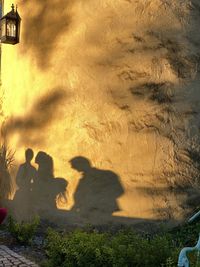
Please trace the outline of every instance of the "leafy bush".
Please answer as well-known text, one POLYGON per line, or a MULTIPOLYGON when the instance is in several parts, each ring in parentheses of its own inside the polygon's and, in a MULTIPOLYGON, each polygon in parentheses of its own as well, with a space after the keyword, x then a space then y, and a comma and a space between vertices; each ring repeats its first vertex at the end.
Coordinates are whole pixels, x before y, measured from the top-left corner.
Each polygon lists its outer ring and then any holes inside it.
MULTIPOLYGON (((177 250, 173 245, 169 235, 166 234, 162 236, 156 236, 149 238, 142 237, 135 233, 130 231, 129 233, 123 232, 119 233, 113 237, 112 242, 112 246, 114 249, 114 262, 113 266, 119 267, 122 266, 156 266, 161 266, 161 264, 165 263, 168 258, 173 255, 173 250, 177 250)), ((172 257, 177 256, 176 254, 172 257)))
MULTIPOLYGON (((12 167, 14 160, 14 153, 11 152, 4 143, 2 144, 1 142, 3 141, 0 141, 0 199, 4 199, 2 200, 9 199, 13 192, 13 186, 12 179, 10 173, 10 168, 12 167)), ((1 136, 1 128, 0 130, 0 138, 1 136)))
POLYGON ((91 234, 84 232, 80 231, 76 231, 67 235, 63 235, 58 233, 51 229, 48 230, 47 243, 46 250, 50 260, 49 262, 50 266, 61 266, 59 267, 66 266, 70 267, 81 266, 112 266, 105 264, 110 263, 110 251, 107 245, 108 239, 109 241, 107 234, 99 234, 95 232, 91 234))
POLYGON ((150 238, 142 237, 132 231, 121 231, 114 235, 95 232, 89 233, 81 231, 75 231, 68 234, 59 233, 49 228, 46 241, 46 252, 49 259, 45 266, 52 267, 58 266, 61 267, 102 267, 100 266, 109 267, 160 267, 158 266, 167 267, 172 267, 176 266, 178 253, 180 249, 175 248, 170 235, 157 236, 150 238))
POLYGON ((22 244, 31 244, 33 238, 39 225, 40 221, 39 217, 35 217, 31 222, 25 222, 23 221, 19 223, 14 220, 10 215, 8 218, 8 230, 17 241, 22 244))
POLYGON ((173 237, 173 239, 176 244, 176 245, 183 246, 193 246, 196 244, 200 231, 200 223, 195 223, 193 224, 186 224, 180 227, 176 227, 171 230, 170 233, 173 237))

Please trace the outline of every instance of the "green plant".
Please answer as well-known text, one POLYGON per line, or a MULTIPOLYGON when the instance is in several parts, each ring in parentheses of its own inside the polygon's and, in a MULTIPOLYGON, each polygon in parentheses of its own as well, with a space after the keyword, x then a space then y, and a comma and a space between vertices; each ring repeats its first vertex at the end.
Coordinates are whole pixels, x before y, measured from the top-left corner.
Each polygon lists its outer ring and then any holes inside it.
POLYGON ((173 246, 172 236, 168 234, 162 234, 162 236, 146 237, 141 236, 130 230, 126 231, 120 231, 113 235, 106 233, 99 233, 95 231, 92 232, 76 231, 69 233, 59 233, 49 228, 47 235, 46 242, 46 251, 48 258, 48 262, 46 262, 44 266, 52 267, 56 266, 63 267, 98 267, 102 266, 107 267, 159 267, 174 267, 174 264, 177 260, 179 249, 173 246))
POLYGON ((176 267, 177 266, 174 261, 171 257, 170 257, 166 259, 166 263, 161 265, 163 267, 176 267))
POLYGON ((178 251, 176 249, 173 245, 171 237, 169 234, 156 235, 152 237, 143 237, 137 234, 132 231, 124 232, 120 232, 112 238, 112 246, 114 249, 114 266, 146 266, 151 267, 157 266, 161 266, 169 257, 173 257, 175 261, 177 256, 178 251))
POLYGON ((35 217, 31 222, 23 222, 25 221, 19 222, 21 223, 15 221, 10 215, 8 218, 8 230, 17 241, 22 244, 31 244, 33 238, 39 225, 40 221, 39 217, 35 217))
POLYGON ((4 143, 2 145, 0 142, 0 199, 7 199, 12 195, 13 191, 13 187, 12 180, 10 174, 10 168, 12 167, 14 160, 14 153, 11 152, 4 143))
POLYGON ((111 266, 111 258, 109 254, 110 251, 107 245, 108 239, 108 234, 101 234, 93 232, 94 233, 88 233, 81 231, 75 231, 66 235, 60 234, 49 228, 47 236, 47 240, 46 251, 49 258, 49 266, 58 266, 67 267, 74 266, 72 267, 79 266, 94 266, 98 267, 103 266, 111 266))

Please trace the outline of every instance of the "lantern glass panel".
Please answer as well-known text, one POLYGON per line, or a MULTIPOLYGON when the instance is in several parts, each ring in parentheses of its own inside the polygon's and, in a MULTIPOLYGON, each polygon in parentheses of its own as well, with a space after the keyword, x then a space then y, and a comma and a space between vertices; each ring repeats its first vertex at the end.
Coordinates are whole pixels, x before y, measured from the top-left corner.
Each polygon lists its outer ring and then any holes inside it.
POLYGON ((7 36, 12 37, 16 37, 16 21, 12 20, 7 20, 7 36))
POLYGON ((4 18, 1 22, 1 34, 2 38, 4 36, 6 36, 6 21, 4 18))

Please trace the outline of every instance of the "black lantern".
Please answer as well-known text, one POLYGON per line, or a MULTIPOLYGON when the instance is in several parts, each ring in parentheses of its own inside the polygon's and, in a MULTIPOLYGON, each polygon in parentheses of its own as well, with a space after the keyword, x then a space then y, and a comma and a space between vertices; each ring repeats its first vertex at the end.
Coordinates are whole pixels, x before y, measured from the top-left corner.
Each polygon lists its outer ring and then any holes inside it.
POLYGON ((15 9, 13 3, 12 6, 12 10, 4 16, 1 19, 1 42, 3 43, 10 44, 14 44, 12 45, 19 43, 20 27, 21 18, 20 17, 17 11, 17 7, 15 11, 15 9))

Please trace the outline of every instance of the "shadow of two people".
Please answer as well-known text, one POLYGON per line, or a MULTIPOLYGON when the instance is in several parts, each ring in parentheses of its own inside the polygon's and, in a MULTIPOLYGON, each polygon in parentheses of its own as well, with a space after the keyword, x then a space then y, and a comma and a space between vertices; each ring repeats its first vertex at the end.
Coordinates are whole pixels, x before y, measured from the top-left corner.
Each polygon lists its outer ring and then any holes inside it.
POLYGON ((45 152, 41 151, 37 154, 35 158, 35 162, 38 166, 37 170, 31 163, 34 156, 33 150, 29 148, 25 152, 25 162, 19 166, 16 177, 16 181, 18 188, 16 192, 13 200, 14 212, 17 219, 27 218, 37 214, 41 216, 45 216, 45 212, 51 210, 52 212, 57 209, 56 204, 56 199, 60 197, 66 199, 65 195, 65 191, 67 186, 67 181, 63 178, 54 177, 53 166, 53 161, 52 157, 45 152))

